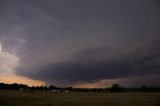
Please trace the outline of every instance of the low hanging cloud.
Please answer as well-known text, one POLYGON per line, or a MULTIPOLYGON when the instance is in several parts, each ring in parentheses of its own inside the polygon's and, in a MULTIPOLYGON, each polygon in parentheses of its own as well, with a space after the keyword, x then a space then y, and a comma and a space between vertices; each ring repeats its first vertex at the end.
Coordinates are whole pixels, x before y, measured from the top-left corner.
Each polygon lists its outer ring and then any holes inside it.
POLYGON ((38 79, 42 79, 48 82, 51 82, 55 80, 63 80, 73 82, 77 82, 81 81, 92 82, 96 80, 109 79, 115 79, 126 78, 136 76, 141 76, 152 74, 160 74, 159 70, 160 68, 160 53, 159 46, 158 48, 159 43, 156 39, 154 42, 149 43, 146 45, 142 47, 138 48, 133 52, 123 53, 116 51, 113 50, 115 49, 98 48, 94 48, 82 51, 74 56, 73 57, 71 61, 60 63, 53 63, 48 64, 44 67, 38 70, 34 70, 31 74, 26 71, 19 71, 19 74, 27 76, 33 78, 38 79))

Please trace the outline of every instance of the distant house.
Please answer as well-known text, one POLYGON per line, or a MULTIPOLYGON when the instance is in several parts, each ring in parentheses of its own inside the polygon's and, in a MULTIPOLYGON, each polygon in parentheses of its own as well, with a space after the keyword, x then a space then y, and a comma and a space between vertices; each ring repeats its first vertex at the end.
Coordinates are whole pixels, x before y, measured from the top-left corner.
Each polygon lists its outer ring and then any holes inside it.
POLYGON ((68 93, 70 91, 68 90, 63 90, 55 89, 57 90, 53 89, 55 90, 51 90, 51 92, 56 92, 54 93, 63 92, 68 93))
POLYGON ((52 92, 62 92, 59 90, 54 90, 56 89, 52 90, 50 91, 52 92))

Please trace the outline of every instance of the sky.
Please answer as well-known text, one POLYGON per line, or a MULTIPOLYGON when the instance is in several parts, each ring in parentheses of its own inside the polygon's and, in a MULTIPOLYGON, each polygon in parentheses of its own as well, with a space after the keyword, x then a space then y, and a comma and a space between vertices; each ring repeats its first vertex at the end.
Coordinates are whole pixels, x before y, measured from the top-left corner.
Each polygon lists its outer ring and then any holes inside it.
POLYGON ((91 88, 100 87, 108 87, 115 83, 126 86, 137 86, 145 84, 145 85, 158 86, 160 85, 160 38, 160 4, 159 0, 0 0, 0 82, 9 83, 23 83, 31 86, 36 85, 48 85, 53 84, 59 86, 67 86, 91 88))

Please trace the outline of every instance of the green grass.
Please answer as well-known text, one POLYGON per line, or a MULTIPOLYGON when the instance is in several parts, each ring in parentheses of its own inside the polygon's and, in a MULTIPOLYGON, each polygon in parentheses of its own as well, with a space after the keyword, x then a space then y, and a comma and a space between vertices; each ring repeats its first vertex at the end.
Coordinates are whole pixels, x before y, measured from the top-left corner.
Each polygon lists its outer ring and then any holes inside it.
POLYGON ((92 92, 94 93, 89 92, 83 93, 60 93, 42 92, 37 92, 39 91, 33 92, 27 92, 8 90, 0 90, 0 106, 160 106, 160 93, 98 93, 92 92))

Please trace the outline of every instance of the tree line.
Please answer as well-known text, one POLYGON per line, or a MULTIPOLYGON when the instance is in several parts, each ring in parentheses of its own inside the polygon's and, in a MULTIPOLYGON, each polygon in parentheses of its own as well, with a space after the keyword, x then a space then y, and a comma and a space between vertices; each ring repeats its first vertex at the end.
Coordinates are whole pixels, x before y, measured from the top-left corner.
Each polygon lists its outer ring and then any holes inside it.
POLYGON ((107 88, 81 88, 65 87, 58 87, 53 85, 47 86, 31 86, 33 87, 23 84, 19 84, 15 83, 11 84, 0 83, 0 89, 8 89, 17 90, 32 91, 37 91, 35 90, 42 91, 48 91, 57 90, 61 92, 62 91, 67 90, 71 92, 160 92, 160 87, 156 87, 143 85, 139 87, 125 87, 121 86, 118 84, 113 84, 111 87, 107 88))

